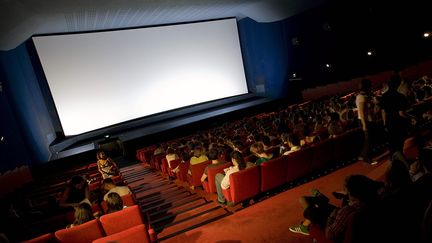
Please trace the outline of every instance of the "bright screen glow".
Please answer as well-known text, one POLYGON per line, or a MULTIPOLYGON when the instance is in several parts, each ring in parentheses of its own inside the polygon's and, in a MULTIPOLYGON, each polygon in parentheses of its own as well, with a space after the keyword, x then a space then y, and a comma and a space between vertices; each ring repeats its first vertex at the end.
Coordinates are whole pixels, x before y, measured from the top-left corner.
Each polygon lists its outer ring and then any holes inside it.
POLYGON ((226 19, 216 21, 105 32, 32 37, 40 59, 65 135, 75 135, 157 113, 204 102, 248 93, 239 40, 236 19, 226 19))

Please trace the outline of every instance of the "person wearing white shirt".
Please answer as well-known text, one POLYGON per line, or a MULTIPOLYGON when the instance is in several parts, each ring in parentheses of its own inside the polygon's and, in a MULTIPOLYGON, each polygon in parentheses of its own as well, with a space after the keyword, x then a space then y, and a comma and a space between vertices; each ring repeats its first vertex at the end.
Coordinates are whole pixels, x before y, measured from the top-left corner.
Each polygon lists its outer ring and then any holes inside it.
POLYGON ((244 160, 244 159, 239 151, 233 151, 230 156, 233 164, 231 167, 224 169, 225 174, 219 173, 215 176, 215 182, 218 196, 217 200, 219 204, 224 205, 226 205, 226 200, 222 192, 223 189, 228 189, 230 186, 230 178, 229 180, 230 175, 234 173, 242 170, 246 168, 246 164, 244 160))

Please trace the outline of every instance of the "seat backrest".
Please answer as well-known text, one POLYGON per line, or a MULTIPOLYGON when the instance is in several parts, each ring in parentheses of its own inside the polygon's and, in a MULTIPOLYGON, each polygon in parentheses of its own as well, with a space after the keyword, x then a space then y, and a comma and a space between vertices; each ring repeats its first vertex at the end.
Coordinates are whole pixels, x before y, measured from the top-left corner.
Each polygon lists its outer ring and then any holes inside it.
POLYGON ((161 169, 162 175, 167 175, 168 173, 168 163, 166 157, 164 157, 163 159, 162 157, 161 165, 161 169))
POLYGON ((335 163, 336 159, 335 153, 328 151, 334 151, 335 142, 337 138, 333 139, 332 137, 332 139, 328 139, 312 145, 311 147, 312 149, 312 155, 310 171, 319 171, 329 166, 334 163, 335 163))
POLYGON ((270 160, 260 165, 261 169, 260 168, 261 178, 261 191, 264 192, 268 191, 284 184, 285 184, 287 175, 287 160, 288 156, 283 156, 278 158, 270 160))
POLYGON ((105 235, 97 219, 95 219, 80 225, 75 226, 71 228, 63 229, 59 230, 55 232, 55 236, 60 243, 87 243, 99 238, 104 237, 105 235))
POLYGON ((125 208, 122 210, 101 216, 100 219, 101 224, 106 234, 109 235, 117 233, 124 230, 140 224, 144 224, 143 217, 142 219, 142 214, 138 205, 136 205, 129 207, 125 208))
POLYGON ((188 161, 184 163, 180 163, 179 166, 179 172, 177 174, 177 178, 182 181, 185 182, 187 182, 187 176, 190 164, 190 162, 188 161))
POLYGON ((161 171, 161 166, 163 158, 165 158, 166 155, 163 153, 158 155, 157 155, 153 157, 153 164, 155 168, 161 171))
POLYGON ((233 164, 231 163, 225 163, 214 167, 208 168, 207 173, 207 179, 208 187, 206 188, 207 192, 212 193, 216 193, 216 190, 215 177, 217 173, 221 173, 223 172, 225 168, 227 168, 233 164))
POLYGON ((190 165, 189 169, 191 172, 191 174, 188 174, 188 182, 190 186, 200 186, 201 184, 201 178, 204 171, 207 166, 207 165, 211 164, 212 160, 208 160, 198 164, 190 165))
POLYGON ((249 168, 248 168, 230 175, 230 191, 233 203, 235 204, 242 201, 246 199, 252 198, 260 193, 260 166, 254 166, 249 168))
POLYGON ((26 241, 20 242, 23 243, 52 243, 56 242, 56 239, 54 233, 47 233, 26 241))
POLYGON ((333 241, 329 239, 326 238, 324 229, 320 228, 318 225, 312 224, 311 224, 309 228, 309 232, 311 237, 315 240, 316 243, 333 243, 333 241))
POLYGON ((148 233, 146 229, 145 225, 141 224, 136 226, 135 226, 117 233, 101 238, 98 239, 93 241, 93 243, 99 243, 114 242, 131 243, 135 243, 137 242, 142 243, 146 243, 150 242, 149 234, 148 233))
POLYGON ((96 190, 100 189, 101 185, 101 181, 95 181, 97 182, 90 183, 89 186, 89 191, 92 192, 96 190))
POLYGON ((312 148, 304 148, 300 150, 289 154, 284 156, 288 156, 287 161, 287 181, 288 183, 300 178, 309 174, 310 170, 312 155, 312 148))
POLYGON ((172 177, 174 177, 175 176, 173 172, 171 171, 174 169, 181 163, 181 159, 174 159, 176 160, 171 160, 169 164, 171 165, 171 167, 170 169, 168 165, 168 175, 172 177))

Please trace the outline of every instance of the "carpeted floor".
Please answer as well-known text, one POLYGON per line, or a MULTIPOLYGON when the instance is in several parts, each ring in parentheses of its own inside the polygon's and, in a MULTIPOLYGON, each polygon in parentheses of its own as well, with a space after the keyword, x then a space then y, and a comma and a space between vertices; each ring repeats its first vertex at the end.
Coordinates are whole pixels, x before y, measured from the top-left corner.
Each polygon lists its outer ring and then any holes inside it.
POLYGON ((293 224, 297 224, 303 219, 302 210, 298 202, 298 198, 303 195, 309 195, 311 189, 315 188, 319 190, 330 198, 332 203, 339 206, 341 202, 332 196, 331 192, 343 190, 343 182, 345 177, 352 174, 363 174, 373 179, 381 179, 389 163, 385 158, 381 158, 380 163, 373 166, 361 162, 357 162, 314 180, 299 186, 278 194, 256 203, 248 207, 237 211, 231 215, 165 240, 162 242, 216 242, 220 243, 249 242, 287 242, 294 243, 313 242, 310 237, 290 232, 287 228, 293 224))

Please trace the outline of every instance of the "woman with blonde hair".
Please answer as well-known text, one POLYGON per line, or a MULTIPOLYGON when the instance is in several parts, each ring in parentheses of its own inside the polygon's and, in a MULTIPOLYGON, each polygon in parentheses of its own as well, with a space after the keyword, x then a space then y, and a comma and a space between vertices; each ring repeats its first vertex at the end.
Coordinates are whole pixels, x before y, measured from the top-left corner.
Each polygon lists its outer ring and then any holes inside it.
POLYGON ((98 170, 101 174, 103 178, 103 179, 108 178, 114 176, 118 174, 118 169, 116 163, 109 157, 107 157, 104 151, 101 150, 97 152, 97 162, 98 170))
POLYGON ((73 224, 68 225, 67 228, 72 228, 72 227, 80 225, 92 220, 95 219, 93 215, 92 208, 88 203, 80 203, 76 208, 75 206, 75 211, 74 215, 75 219, 73 223, 73 224))

